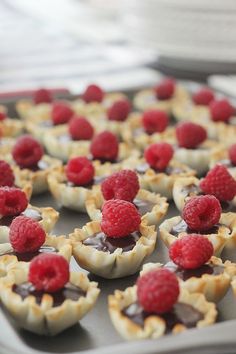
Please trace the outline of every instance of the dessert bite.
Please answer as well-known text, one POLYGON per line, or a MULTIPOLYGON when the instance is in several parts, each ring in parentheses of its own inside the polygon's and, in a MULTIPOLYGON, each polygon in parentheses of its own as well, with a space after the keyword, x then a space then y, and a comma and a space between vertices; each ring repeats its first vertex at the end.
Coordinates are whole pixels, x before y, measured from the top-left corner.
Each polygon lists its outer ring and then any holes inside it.
POLYGON ((210 161, 210 156, 211 152, 217 145, 217 143, 211 140, 207 140, 207 133, 205 129, 201 125, 190 122, 184 122, 178 124, 175 129, 178 146, 175 150, 175 159, 187 165, 198 172, 196 173, 201 176, 208 170, 210 161))
POLYGON ((134 106, 139 110, 144 111, 148 109, 160 109, 168 113, 170 113, 173 104, 177 101, 187 99, 188 94, 185 88, 176 83, 174 79, 170 78, 165 78, 156 85, 156 86, 151 89, 145 89, 138 92, 134 97, 134 106))
POLYGON ((168 199, 172 199, 172 191, 174 183, 178 178, 186 176, 191 176, 195 175, 195 171, 191 169, 187 166, 177 161, 173 158, 174 154, 174 150, 172 146, 164 141, 159 143, 153 144, 147 147, 144 153, 144 158, 134 159, 135 158, 130 158, 124 161, 122 165, 123 168, 131 168, 137 172, 139 177, 139 180, 141 188, 155 193, 159 193, 161 196, 165 196, 168 199))
POLYGON ((210 168, 213 168, 216 164, 220 164, 225 166, 231 175, 235 178, 236 178, 236 144, 234 144, 228 147, 220 147, 217 149, 215 149, 211 155, 210 166, 210 168))
POLYGON ((190 234, 188 235, 176 240, 170 247, 169 252, 170 260, 166 264, 154 263, 145 264, 141 273, 142 274, 151 270, 158 269, 167 269, 174 273, 178 277, 181 287, 188 290, 191 293, 203 293, 208 301, 217 302, 221 300, 225 295, 230 286, 230 282, 236 271, 236 265, 227 260, 224 264, 221 259, 213 256, 213 252, 214 252, 212 244, 206 237, 198 234, 190 234))
POLYGON ((16 217, 20 215, 26 216, 34 220, 38 221, 43 228, 47 232, 51 232, 57 221, 59 216, 59 213, 51 207, 39 208, 32 206, 28 204, 28 200, 26 195, 23 191, 18 188, 12 187, 0 187, 0 243, 9 242, 9 228, 16 217))
POLYGON ((206 177, 200 180, 195 177, 182 178, 176 181, 173 188, 173 197, 176 205, 179 210, 182 211, 183 207, 190 197, 203 194, 211 194, 218 198, 221 204, 223 211, 227 211, 234 210, 235 206, 235 202, 234 200, 236 193, 236 181, 234 177, 229 173, 224 165, 218 164, 207 173, 206 177))
POLYGON ((212 195, 205 195, 201 196, 196 196, 189 199, 186 203, 183 209, 182 216, 179 216, 167 219, 160 225, 160 235, 163 241, 168 248, 169 246, 178 239, 190 234, 200 234, 205 236, 210 240, 213 245, 214 251, 214 255, 220 255, 227 242, 233 237, 235 237, 235 225, 236 219, 233 213, 222 213, 221 205, 218 199, 212 195))
POLYGON ((103 181, 100 188, 94 188, 91 192, 86 201, 86 210, 91 220, 101 221, 102 215, 102 207, 105 200, 118 199, 125 200, 133 203, 141 215, 142 221, 146 221, 148 225, 157 225, 161 219, 166 213, 168 208, 168 204, 165 197, 162 197, 158 194, 152 193, 146 190, 140 189, 137 173, 129 169, 123 170, 114 173, 103 181))
POLYGON ((201 328, 213 324, 216 320, 217 312, 215 304, 208 302, 205 298, 203 294, 190 293, 185 289, 181 287, 175 274, 169 270, 163 268, 150 271, 140 276, 134 286, 127 288, 123 291, 116 290, 114 294, 109 296, 108 301, 109 312, 113 325, 123 338, 130 340, 134 339, 157 338, 170 333, 176 334, 184 331, 190 328, 201 328))
POLYGON ((145 258, 153 252, 155 245, 157 236, 153 226, 147 226, 146 222, 141 222, 141 216, 134 204, 123 200, 116 199, 106 201, 103 206, 102 211, 102 218, 101 222, 95 221, 89 222, 81 229, 75 229, 70 236, 73 248, 73 254, 76 260, 81 267, 95 274, 109 279, 122 277, 133 274, 139 269, 145 258))
POLYGON ((31 332, 43 335, 55 335, 74 325, 94 306, 99 294, 97 283, 89 281, 86 275, 80 272, 70 272, 68 263, 63 256, 53 254, 41 254, 36 257, 29 263, 19 263, 9 271, 9 276, 5 278, 1 282, 1 286, 0 295, 2 303, 14 320, 16 324, 31 332))
POLYGON ((1 137, 11 137, 13 138, 18 136, 22 134, 24 130, 24 124, 22 121, 8 117, 6 108, 0 105, 0 127, 1 137))
POLYGON ((26 262, 30 262, 33 258, 42 253, 56 253, 61 255, 69 262, 71 257, 72 249, 70 241, 64 236, 51 236, 47 235, 39 220, 31 217, 26 214, 21 214, 13 219, 9 227, 9 233, 8 240, 6 240, 0 244, 0 262, 3 255, 3 260, 5 260, 9 257, 15 256, 18 261, 26 262))
POLYGON ((18 185, 22 179, 30 182, 32 186, 33 191, 33 195, 40 194, 48 190, 47 177, 50 171, 51 171, 56 167, 61 166, 61 161, 54 159, 49 156, 45 154, 42 146, 37 140, 33 138, 29 135, 19 137, 12 149, 11 153, 4 155, 2 153, 2 159, 10 163, 14 172, 16 184, 18 185))

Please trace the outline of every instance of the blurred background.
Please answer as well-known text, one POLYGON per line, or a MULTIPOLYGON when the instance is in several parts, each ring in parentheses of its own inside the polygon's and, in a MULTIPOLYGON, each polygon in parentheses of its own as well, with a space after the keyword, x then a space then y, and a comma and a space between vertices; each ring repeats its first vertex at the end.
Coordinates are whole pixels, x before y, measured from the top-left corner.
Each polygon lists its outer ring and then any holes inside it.
POLYGON ((78 93, 89 83, 96 82, 107 90, 131 89, 155 84, 161 73, 184 79, 193 79, 199 81, 207 81, 212 86, 232 95, 236 95, 236 80, 233 74, 236 73, 236 0, 230 0, 106 0, 0 0, 0 91, 2 96, 7 96, 9 92, 29 91, 37 87, 60 88, 68 88, 71 93, 78 93))

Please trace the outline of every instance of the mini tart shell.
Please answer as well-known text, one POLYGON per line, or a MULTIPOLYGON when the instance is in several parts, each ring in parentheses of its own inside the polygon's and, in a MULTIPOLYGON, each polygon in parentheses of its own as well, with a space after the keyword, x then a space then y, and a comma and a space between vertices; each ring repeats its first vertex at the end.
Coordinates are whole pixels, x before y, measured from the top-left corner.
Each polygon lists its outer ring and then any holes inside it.
POLYGON ((27 281, 28 275, 28 269, 29 265, 21 262, 9 272, 9 276, 0 282, 0 296, 3 304, 18 325, 34 333, 42 335, 55 335, 77 323, 94 306, 100 291, 97 287, 97 283, 89 281, 86 275, 80 272, 70 272, 70 282, 81 289, 86 292, 86 296, 81 296, 76 302, 68 298, 60 305, 53 308, 53 297, 49 294, 45 293, 40 304, 37 304, 34 296, 30 295, 23 300, 20 295, 19 295, 12 290, 14 283, 18 285, 27 281))
MULTIPOLYGON (((179 168, 183 171, 180 173, 176 173, 169 175, 164 172, 157 172, 151 168, 147 169, 145 173, 143 174, 138 173, 140 186, 143 189, 149 190, 149 191, 160 194, 168 199, 172 199, 172 192, 175 181, 181 177, 195 176, 195 171, 191 169, 187 166, 173 159, 172 159, 169 164, 170 167, 179 168)), ((137 159, 133 158, 133 159, 130 158, 123 161, 122 166, 124 168, 130 168, 135 169, 139 166, 145 163, 144 159, 137 159)))
POLYGON ((5 155, 11 153, 12 149, 15 144, 16 140, 15 138, 7 137, 2 137, 0 140, 0 151, 1 159, 3 156, 3 159, 5 155))
POLYGON ((209 169, 211 151, 215 148, 216 148, 217 144, 215 141, 209 140, 207 140, 195 149, 188 149, 181 147, 177 147, 174 154, 174 158, 180 162, 187 165, 191 168, 197 171, 197 174, 201 176, 202 175, 209 169))
POLYGON ((101 231, 100 223, 96 221, 88 222, 82 229, 75 229, 73 233, 69 235, 72 242, 73 250, 73 255, 79 265, 83 268, 101 277, 110 279, 128 276, 137 272, 146 257, 153 252, 155 245, 157 236, 153 226, 148 226, 144 223, 141 224, 139 229, 141 236, 132 250, 127 252, 122 252, 122 248, 117 248, 114 253, 99 251, 92 247, 83 244, 83 240, 101 231))
POLYGON ((62 165, 62 162, 47 155, 44 155, 41 160, 48 164, 48 167, 42 170, 33 171, 27 168, 25 168, 21 169, 20 167, 16 165, 12 165, 13 170, 15 175, 15 183, 20 186, 22 180, 30 182, 32 186, 33 191, 33 195, 37 195, 45 192, 48 191, 48 185, 47 178, 50 172, 54 169, 62 165))
POLYGON ((23 122, 17 119, 16 119, 7 118, 2 121, 0 121, 0 130, 3 137, 16 137, 22 134, 24 130, 24 126, 23 122))
MULTIPOLYGON (((180 286, 191 293, 203 293, 207 300, 211 302, 219 302, 225 295, 230 286, 232 278, 236 273, 236 264, 227 261, 223 263, 221 259, 216 257, 212 256, 210 260, 205 264, 210 264, 214 266, 220 266, 224 267, 223 273, 218 275, 210 274, 204 274, 200 277, 193 276, 185 281, 179 278, 180 286)), ((146 273, 149 271, 160 268, 164 265, 160 263, 148 263, 144 265, 141 275, 146 273)))
MULTIPOLYGON (((32 209, 39 212, 41 214, 42 220, 39 221, 39 223, 46 233, 50 233, 54 227, 59 217, 59 213, 54 209, 50 207, 40 208, 33 206, 29 204, 26 209, 32 209)), ((7 226, 0 226, 0 245, 6 242, 9 242, 9 227, 7 226)))
MULTIPOLYGON (((60 255, 64 257, 67 261, 69 263, 71 259, 72 253, 72 246, 70 240, 66 238, 67 237, 63 235, 59 236, 50 235, 46 235, 46 237, 45 241, 43 245, 44 246, 54 247, 57 251, 56 255, 60 255)), ((7 254, 14 251, 10 243, 9 242, 5 242, 5 243, 0 244, 0 263, 2 258, 5 259, 8 257, 12 257, 12 255, 7 254)), ((29 263, 27 262, 19 262, 22 263, 29 263)), ((16 259, 18 258, 15 255, 16 259)))
POLYGON ((62 167, 56 169, 49 174, 48 179, 49 190, 60 206, 63 206, 69 209, 74 210, 80 212, 86 212, 85 203, 87 199, 91 192, 91 189, 81 186, 72 186, 68 185, 64 170, 64 166, 60 166, 62 167))
POLYGON ((16 103, 16 110, 19 115, 22 119, 26 121, 28 120, 32 121, 37 120, 42 120, 42 121, 50 118, 52 105, 50 104, 52 103, 46 103, 34 104, 31 100, 24 99, 20 100, 16 103))
POLYGON ((151 134, 147 134, 143 128, 142 121, 142 115, 139 113, 133 113, 129 115, 129 119, 125 122, 121 131, 121 137, 126 143, 131 144, 135 146, 139 149, 143 151, 148 145, 162 141, 169 142, 173 142, 173 136, 175 135, 175 131, 173 127, 167 127, 164 132, 158 133, 158 132, 151 134), (139 134, 135 135, 135 130, 140 130, 139 134))
POLYGON ((178 210, 182 212, 183 209, 185 204, 189 199, 190 198, 199 194, 194 192, 187 193, 189 194, 184 193, 185 188, 189 186, 194 186, 198 187, 200 182, 200 180, 193 176, 189 176, 191 177, 182 177, 178 179, 174 182, 173 191, 173 198, 176 206, 178 210))
POLYGON ((176 101, 185 99, 189 96, 188 95, 187 91, 183 86, 177 85, 175 89, 174 95, 170 99, 164 100, 159 100, 156 98, 155 91, 152 89, 145 89, 140 91, 134 96, 133 103, 135 107, 139 110, 144 111, 150 109, 160 109, 170 114, 172 106, 176 101))
POLYGON ((3 278, 7 276, 9 272, 18 262, 18 260, 16 256, 12 255, 4 255, 0 257, 0 278, 3 278))
MULTIPOLYGON (((232 218, 234 217, 228 214, 235 214, 233 213, 222 213, 219 223, 221 224, 217 234, 212 234, 204 235, 212 242, 214 250, 214 255, 219 256, 226 244, 231 238, 235 236, 235 230, 236 232, 235 225, 232 230, 232 218)), ((172 228, 179 223, 182 219, 179 215, 166 220, 160 225, 159 229, 161 238, 165 245, 169 248, 172 243, 178 239, 184 236, 188 235, 188 233, 184 232, 179 233, 178 236, 174 236, 171 232, 172 228)), ((234 218, 235 220, 235 215, 234 218)))
MULTIPOLYGON (((143 328, 122 313, 125 308, 137 301, 137 287, 135 286, 127 288, 123 291, 116 290, 114 294, 108 297, 108 307, 111 320, 116 329, 122 337, 128 340, 151 338, 154 339, 165 335, 166 325, 165 320, 157 315, 148 316, 144 321, 144 325, 143 328)), ((211 303, 206 300, 203 294, 196 293, 191 295, 186 289, 180 288, 180 293, 178 301, 192 306, 203 314, 205 317, 196 324, 196 328, 201 328, 212 324, 216 322, 217 311, 214 303, 211 303)), ((187 329, 184 325, 179 323, 175 325, 172 331, 173 334, 177 334, 182 332, 187 329)))
MULTIPOLYGON (((157 225, 167 212, 168 208, 168 204, 165 197, 162 197, 158 194, 153 193, 142 189, 141 188, 135 198, 136 199, 144 200, 149 201, 155 204, 150 212, 148 212, 142 216, 142 222, 146 222, 148 226, 149 225, 157 225)), ((91 220, 97 221, 101 221, 102 216, 101 211, 104 200, 101 190, 99 188, 93 189, 91 193, 88 197, 86 201, 86 209, 89 216, 91 220)))
POLYGON ((71 106, 75 113, 79 115, 84 115, 90 119, 96 118, 99 117, 104 114, 111 105, 118 100, 126 98, 126 97, 123 93, 119 92, 115 92, 111 93, 106 93, 102 102, 95 102, 87 103, 82 99, 78 99, 71 102, 71 106))

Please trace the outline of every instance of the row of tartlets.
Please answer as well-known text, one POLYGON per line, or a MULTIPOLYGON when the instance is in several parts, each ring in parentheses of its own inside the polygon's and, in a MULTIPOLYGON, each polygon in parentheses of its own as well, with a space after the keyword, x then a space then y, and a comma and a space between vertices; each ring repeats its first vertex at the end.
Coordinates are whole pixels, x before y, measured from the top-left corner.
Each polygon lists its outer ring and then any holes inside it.
POLYGON ((109 296, 108 309, 114 326, 124 338, 156 338, 169 332, 178 333, 187 328, 201 327, 214 323, 217 317, 216 303, 222 299, 231 285, 236 294, 236 265, 228 260, 223 263, 220 257, 225 248, 235 249, 236 235, 236 215, 233 211, 236 192, 235 170, 236 162, 236 147, 222 136, 229 130, 232 138, 234 130, 233 121, 234 109, 226 99, 216 99, 210 90, 204 88, 192 96, 182 87, 167 78, 153 89, 140 91, 134 98, 133 105, 144 113, 131 112, 131 104, 123 93, 105 94, 98 86, 90 85, 81 98, 71 102, 53 102, 49 90, 37 90, 33 101, 21 101, 16 105, 23 121, 15 121, 7 117, 5 109, 1 107, 0 126, 3 136, 0 143, 0 200, 0 255, 0 298, 10 313, 22 327, 39 334, 56 334, 76 323, 94 306, 99 294, 98 284, 90 281, 82 272, 69 272, 69 264, 72 253, 80 266, 90 272, 105 278, 118 278, 133 274, 139 271, 144 261, 155 249, 158 228, 161 238, 169 249, 170 261, 166 264, 154 263, 145 265, 135 286, 109 296), (52 208, 37 208, 29 204, 31 194, 40 194, 49 190, 61 206, 87 213, 92 221, 80 229, 76 229, 68 236, 49 236, 60 214, 52 208), (160 224, 168 209, 168 202, 173 199, 182 216, 166 220, 160 224), (178 121, 187 120, 175 127, 169 125, 171 112, 178 121), (15 139, 25 129, 32 134, 15 139), (49 155, 44 154, 45 147, 49 155))

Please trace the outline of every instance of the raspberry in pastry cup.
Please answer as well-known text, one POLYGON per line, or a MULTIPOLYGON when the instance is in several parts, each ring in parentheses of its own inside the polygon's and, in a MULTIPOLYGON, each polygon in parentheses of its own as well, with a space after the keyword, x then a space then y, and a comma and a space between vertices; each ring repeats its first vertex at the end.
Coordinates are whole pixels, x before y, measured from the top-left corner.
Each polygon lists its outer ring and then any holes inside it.
POLYGON ((43 253, 52 253, 63 256, 67 261, 69 263, 71 259, 72 253, 72 246, 70 240, 66 238, 67 237, 63 235, 59 236, 50 235, 46 235, 46 238, 44 244, 40 247, 38 251, 33 252, 21 253, 14 252, 12 246, 9 242, 1 243, 0 246, 0 263, 2 257, 12 257, 13 254, 16 257, 17 261, 27 263, 29 262, 36 256, 43 253))
MULTIPOLYGON (((31 218, 34 220, 38 221, 39 223, 45 231, 46 233, 50 233, 54 227, 59 217, 59 213, 54 209, 50 207, 40 208, 33 206, 29 204, 25 210, 25 211, 20 214, 31 218)), ((1 223, 0 228, 0 244, 4 243, 9 242, 9 227, 14 218, 14 216, 11 217, 7 216, 5 217, 1 217, 0 219, 1 223)))
POLYGON ((60 292, 63 292, 64 299, 57 302, 56 297, 57 293, 52 294, 44 292, 40 294, 36 291, 32 289, 32 284, 28 282, 28 271, 29 267, 27 263, 20 262, 9 272, 9 276, 5 278, 1 282, 0 296, 4 306, 18 325, 31 332, 43 335, 55 335, 77 323, 94 306, 100 291, 97 287, 97 283, 89 281, 86 275, 80 272, 70 272, 70 280, 60 292), (76 299, 67 295, 65 289, 76 293, 76 299), (25 296, 21 295, 21 289, 29 294, 25 296))
POLYGON ((158 172, 153 169, 146 163, 144 159, 132 159, 130 158, 123 161, 122 166, 124 168, 129 168, 133 169, 137 172, 139 177, 140 187, 149 191, 160 194, 168 199, 172 199, 172 194, 173 186, 176 180, 181 177, 194 176, 196 172, 187 166, 173 159, 172 159, 164 172, 158 172))
POLYGON ((26 99, 21 99, 23 100, 19 100, 16 104, 16 110, 20 117, 25 121, 34 121, 35 119, 44 121, 42 120, 50 119, 52 106, 51 103, 46 103, 34 104, 33 101, 26 99))
MULTIPOLYGON (((142 189, 140 189, 133 202, 139 211, 142 216, 142 222, 146 222, 149 225, 157 225, 167 212, 168 208, 168 204, 165 197, 162 197, 158 194, 153 193, 142 189)), ((86 209, 89 216, 91 220, 101 221, 102 215, 101 211, 104 200, 103 196, 101 192, 100 187, 92 190, 86 201, 86 209)))
MULTIPOLYGON (((209 230, 201 233, 206 236, 213 245, 214 251, 214 256, 220 256, 220 255, 226 244, 230 241, 232 237, 235 237, 235 232, 236 230, 234 225, 235 221, 235 216, 233 221, 231 214, 235 213, 222 213, 219 223, 209 230)), ((187 225, 180 215, 166 220, 160 225, 159 229, 161 238, 164 243, 168 247, 177 239, 192 233, 196 233, 195 231, 189 230, 187 225)))
POLYGON ((157 236, 153 226, 148 226, 144 223, 141 224, 138 232, 134 232, 126 238, 118 239, 109 238, 101 232, 101 227, 100 223, 96 221, 88 222, 82 229, 75 229, 73 233, 69 236, 72 242, 73 250, 73 255, 79 265, 83 268, 90 272, 105 278, 111 279, 123 277, 136 273, 147 256, 151 254, 154 250, 157 236), (98 241, 98 247, 93 243, 98 241), (101 243, 106 243, 104 248, 101 243))
MULTIPOLYGON (((151 314, 148 316, 137 303, 137 285, 127 288, 124 291, 116 290, 114 294, 109 296, 108 301, 108 308, 111 320, 116 329, 123 338, 129 340, 151 338, 153 339, 158 338, 170 332, 174 334, 181 333, 188 328, 183 324, 181 322, 174 324, 173 328, 169 328, 168 324, 163 316, 156 314, 151 314), (133 319, 136 314, 141 318, 142 323, 138 322, 138 323, 133 319)), ((175 306, 181 307, 186 305, 188 309, 191 309, 194 313, 200 315, 194 327, 199 328, 205 327, 214 323, 215 323, 217 315, 217 311, 214 303, 211 303, 206 300, 203 294, 196 293, 192 294, 185 289, 181 287, 178 301, 175 306)))
POLYGON ((154 89, 145 89, 138 92, 134 97, 134 98, 133 102, 135 107, 139 110, 144 111, 148 109, 159 109, 169 113, 171 112, 172 105, 177 101, 186 99, 188 96, 188 94, 186 90, 183 86, 177 85, 176 86, 175 91, 173 96, 169 99, 163 100, 158 100, 155 93, 154 89))
POLYGON ((173 271, 177 276, 179 280, 181 287, 187 290, 191 293, 203 293, 207 300, 211 302, 218 302, 224 297, 230 286, 231 281, 232 277, 236 274, 236 264, 227 261, 223 263, 221 259, 213 256, 207 263, 200 267, 195 269, 185 269, 177 266, 174 262, 170 261, 164 265, 160 263, 148 263, 143 266, 143 269, 140 274, 144 274, 149 271, 160 268, 164 268, 173 271))

